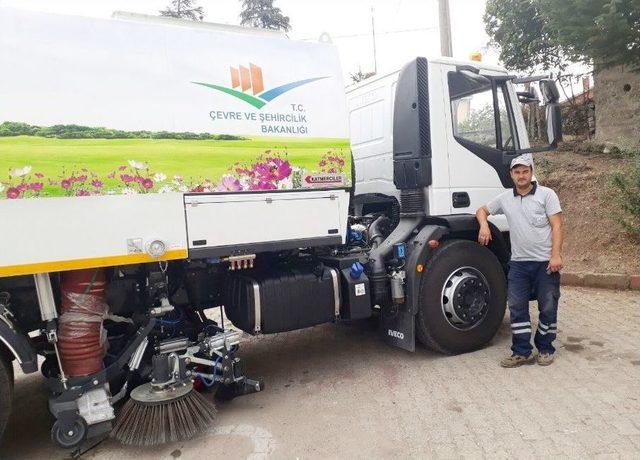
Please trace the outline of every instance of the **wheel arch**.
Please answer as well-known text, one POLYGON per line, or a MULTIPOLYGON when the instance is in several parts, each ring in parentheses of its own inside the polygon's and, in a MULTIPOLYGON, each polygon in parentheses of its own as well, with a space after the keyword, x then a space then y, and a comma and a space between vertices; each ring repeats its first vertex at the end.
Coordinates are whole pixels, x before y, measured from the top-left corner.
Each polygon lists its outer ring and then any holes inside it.
POLYGON ((38 371, 37 355, 32 346, 29 337, 18 331, 14 327, 4 316, 0 316, 0 352, 4 358, 8 358, 9 363, 16 358, 24 373, 32 373, 38 371))

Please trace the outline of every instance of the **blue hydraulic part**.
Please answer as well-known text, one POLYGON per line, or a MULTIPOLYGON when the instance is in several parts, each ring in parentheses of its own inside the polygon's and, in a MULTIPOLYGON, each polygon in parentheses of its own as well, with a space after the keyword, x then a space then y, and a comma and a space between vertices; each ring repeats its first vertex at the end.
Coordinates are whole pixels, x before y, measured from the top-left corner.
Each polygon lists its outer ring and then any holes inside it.
POLYGON ((405 248, 405 244, 403 243, 397 243, 393 245, 393 250, 394 258, 398 259, 399 260, 404 260, 406 256, 405 248))
POLYGON ((359 279, 364 271, 364 266, 359 262, 355 262, 351 265, 350 270, 350 277, 355 280, 359 279))
POLYGON ((349 229, 348 234, 348 242, 351 243, 360 243, 364 241, 365 236, 363 232, 353 229, 349 229))

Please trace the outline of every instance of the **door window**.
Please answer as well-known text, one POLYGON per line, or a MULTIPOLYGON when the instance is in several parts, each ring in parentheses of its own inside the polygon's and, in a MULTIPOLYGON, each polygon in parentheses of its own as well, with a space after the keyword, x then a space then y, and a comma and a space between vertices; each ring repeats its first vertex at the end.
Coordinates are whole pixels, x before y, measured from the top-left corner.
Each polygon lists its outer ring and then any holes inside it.
POLYGON ((508 93, 505 89, 504 84, 494 84, 488 78, 478 75, 471 75, 466 72, 450 72, 449 77, 449 83, 451 102, 451 109, 453 124, 453 133, 456 138, 495 149, 504 150, 515 150, 513 123, 508 100, 508 93))

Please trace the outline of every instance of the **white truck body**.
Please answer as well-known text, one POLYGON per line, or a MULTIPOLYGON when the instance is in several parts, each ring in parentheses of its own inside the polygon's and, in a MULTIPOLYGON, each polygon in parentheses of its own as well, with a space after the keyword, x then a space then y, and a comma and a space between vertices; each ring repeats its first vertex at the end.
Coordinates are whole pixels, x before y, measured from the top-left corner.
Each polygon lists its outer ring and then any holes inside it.
POLYGON ((6 276, 186 258, 191 250, 226 256, 224 247, 247 244, 312 245, 316 242, 342 242, 346 233, 350 177, 348 127, 341 69, 334 45, 296 42, 277 35, 199 24, 192 26, 185 21, 119 15, 120 19, 95 19, 2 9, 0 13, 0 53, 3 57, 3 70, 0 74, 0 122, 21 122, 31 126, 80 125, 120 130, 225 135, 239 140, 105 139, 63 139, 40 136, 0 136, 0 276, 6 276), (166 252, 159 258, 146 253, 152 241, 162 241, 166 252), (319 166, 328 155, 341 165, 319 166))

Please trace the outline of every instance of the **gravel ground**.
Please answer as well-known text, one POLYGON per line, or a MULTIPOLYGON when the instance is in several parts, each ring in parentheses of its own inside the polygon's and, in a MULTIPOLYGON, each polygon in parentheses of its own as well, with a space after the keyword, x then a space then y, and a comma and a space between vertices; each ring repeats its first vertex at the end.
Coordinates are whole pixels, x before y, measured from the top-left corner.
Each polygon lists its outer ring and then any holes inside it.
MULTIPOLYGON (((370 322, 352 325, 326 325, 307 330, 246 340, 240 354, 246 360, 250 375, 265 377, 266 391, 218 405, 219 419, 207 434, 189 442, 148 449, 126 448, 108 439, 85 452, 83 459, 265 458, 288 459, 325 458, 640 458, 640 294, 628 291, 622 292, 566 287, 561 299, 557 361, 550 367, 528 366, 516 369, 501 369, 497 361, 508 352, 510 338, 507 318, 492 344, 481 351, 449 358, 421 349, 413 354, 387 347, 379 340, 370 322)), ((46 407, 45 380, 38 374, 17 377, 14 410, 0 452, 1 459, 70 458, 51 444, 48 433, 52 422, 46 407)))

